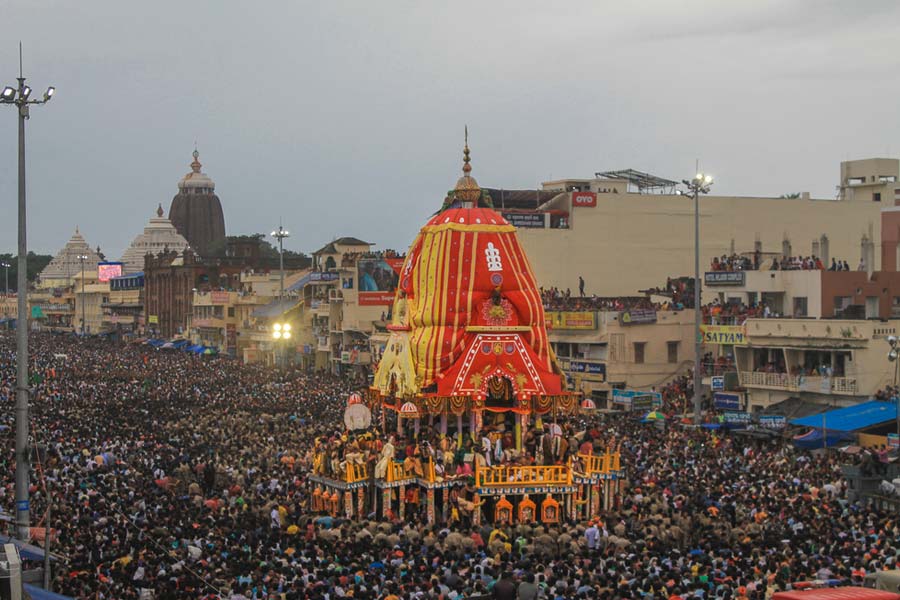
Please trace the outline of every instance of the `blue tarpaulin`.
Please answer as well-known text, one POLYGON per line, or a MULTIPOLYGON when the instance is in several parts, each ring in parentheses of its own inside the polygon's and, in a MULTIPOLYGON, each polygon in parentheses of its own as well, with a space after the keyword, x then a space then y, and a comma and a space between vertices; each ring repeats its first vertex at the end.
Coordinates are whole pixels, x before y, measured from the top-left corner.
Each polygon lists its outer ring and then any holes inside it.
POLYGON ((34 600, 74 600, 73 598, 48 591, 30 584, 23 584, 26 592, 34 600))
POLYGON ((792 438, 795 446, 805 449, 812 449, 836 446, 844 442, 853 440, 853 436, 846 432, 827 430, 827 437, 823 440, 822 429, 813 429, 806 433, 792 438))
MULTIPOLYGON (((42 561, 44 558, 44 552, 42 548, 34 545, 25 543, 20 540, 12 538, 6 535, 0 535, 0 544, 14 544, 18 549, 21 558, 25 560, 42 561)), ((51 558, 55 557, 51 551, 51 558)))
POLYGON ((201 354, 205 351, 206 347, 203 345, 198 345, 191 347, 191 351, 197 354, 201 354))
POLYGON ((848 407, 833 410, 818 414, 791 420, 790 424, 795 425, 824 429, 829 431, 846 432, 856 431, 896 420, 897 414, 897 405, 893 402, 877 401, 873 400, 848 407))

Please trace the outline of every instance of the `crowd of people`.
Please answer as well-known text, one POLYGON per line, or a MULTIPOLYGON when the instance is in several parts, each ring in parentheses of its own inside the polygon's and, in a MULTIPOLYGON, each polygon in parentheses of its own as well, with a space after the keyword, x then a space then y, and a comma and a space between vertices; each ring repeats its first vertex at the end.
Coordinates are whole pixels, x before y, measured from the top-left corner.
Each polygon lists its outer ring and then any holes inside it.
MULTIPOLYGON (((709 270, 731 272, 735 271, 764 270, 814 270, 849 271, 850 267, 846 260, 831 259, 830 265, 819 257, 812 255, 807 256, 773 257, 770 262, 762 257, 761 252, 757 251, 750 255, 742 254, 723 255, 719 257, 714 257, 710 264, 709 270)), ((856 270, 865 270, 864 264, 861 260, 856 270)))
MULTIPOLYGON (((322 448, 351 446, 356 438, 344 430, 342 415, 352 385, 331 375, 269 369, 221 358, 162 351, 142 345, 38 334, 32 337, 32 438, 35 447, 31 494, 34 526, 49 527, 53 553, 60 556, 53 569, 53 591, 77 598, 235 599, 365 598, 378 600, 489 598, 712 599, 761 600, 797 581, 834 578, 859 583, 866 573, 895 565, 900 541, 900 520, 881 509, 848 504, 837 454, 808 454, 781 440, 763 442, 672 425, 663 430, 631 417, 585 414, 565 419, 557 435, 545 426, 525 433, 524 456, 516 456, 504 430, 484 431, 461 447, 444 449, 438 432, 424 425, 418 439, 379 438, 377 443, 395 445, 398 460, 442 452, 445 474, 465 477, 465 454, 482 455, 481 461, 561 461, 575 451, 619 447, 625 476, 611 510, 591 522, 476 524, 466 517, 466 504, 429 526, 414 497, 404 518, 349 520, 314 511, 308 479, 322 448)), ((0 494, 3 510, 12 511, 15 478, 12 425, 15 382, 14 338, 0 331, 0 434, 5 444, 0 494)), ((692 393, 688 377, 664 386, 664 411, 679 413, 692 393)))

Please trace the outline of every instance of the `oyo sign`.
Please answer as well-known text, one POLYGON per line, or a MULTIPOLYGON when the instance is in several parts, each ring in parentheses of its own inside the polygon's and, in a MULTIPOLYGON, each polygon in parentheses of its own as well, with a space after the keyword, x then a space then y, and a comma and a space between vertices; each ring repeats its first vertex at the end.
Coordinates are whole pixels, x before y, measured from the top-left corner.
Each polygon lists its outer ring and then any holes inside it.
POLYGON ((572 192, 572 207, 597 207, 597 195, 593 192, 588 192, 581 191, 577 192, 572 192))

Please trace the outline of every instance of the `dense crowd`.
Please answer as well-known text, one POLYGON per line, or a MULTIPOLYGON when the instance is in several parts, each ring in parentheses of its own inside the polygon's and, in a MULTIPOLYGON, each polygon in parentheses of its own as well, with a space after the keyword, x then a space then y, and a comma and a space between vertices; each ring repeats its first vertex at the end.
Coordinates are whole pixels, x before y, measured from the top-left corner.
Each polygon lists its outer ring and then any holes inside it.
MULTIPOLYGON (((224 359, 153 350, 146 346, 38 335, 33 340, 34 397, 31 429, 41 462, 33 464, 32 515, 41 528, 49 498, 53 506, 50 522, 55 552, 64 558, 54 569, 54 591, 79 598, 128 599, 151 595, 158 599, 367 598, 371 599, 542 598, 669 598, 763 599, 797 581, 835 578, 859 583, 865 574, 895 564, 900 535, 896 515, 848 504, 836 454, 809 455, 780 441, 760 442, 696 429, 642 424, 639 418, 587 414, 565 420, 552 443, 546 443, 547 427, 526 433, 525 460, 559 461, 574 453, 615 445, 621 449, 626 478, 609 512, 590 522, 475 526, 460 514, 430 527, 414 501, 405 519, 351 521, 313 512, 308 481, 320 445, 353 445, 340 419, 351 385, 330 375, 268 370, 224 359)), ((2 507, 12 510, 14 471, 13 436, 14 343, 9 333, 0 333, 0 402, 3 406, 2 507)), ((448 465, 464 464, 467 451, 483 460, 514 460, 480 434, 447 461, 448 465)), ((395 446, 399 460, 441 443, 439 434, 425 425, 418 440, 380 440, 395 446)), ((690 379, 678 379, 662 389, 667 409, 677 412, 691 394, 690 379)))

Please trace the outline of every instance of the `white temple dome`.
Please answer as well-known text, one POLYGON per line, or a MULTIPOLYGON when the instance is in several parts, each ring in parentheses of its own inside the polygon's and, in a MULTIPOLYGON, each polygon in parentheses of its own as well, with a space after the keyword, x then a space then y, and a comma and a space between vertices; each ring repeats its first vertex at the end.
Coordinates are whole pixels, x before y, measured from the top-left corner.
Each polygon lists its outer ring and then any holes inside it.
POLYGON ((192 155, 194 159, 190 166, 192 171, 184 176, 178 183, 179 190, 191 190, 197 193, 212 193, 215 188, 215 184, 207 174, 201 172, 201 164, 198 159, 200 153, 195 149, 192 155))
POLYGON ((144 259, 146 254, 157 255, 166 250, 180 253, 189 247, 187 240, 180 234, 170 220, 164 216, 164 212, 160 204, 156 212, 156 217, 152 217, 142 233, 137 236, 123 254, 120 260, 124 263, 123 271, 128 274, 140 272, 144 270, 144 259))

